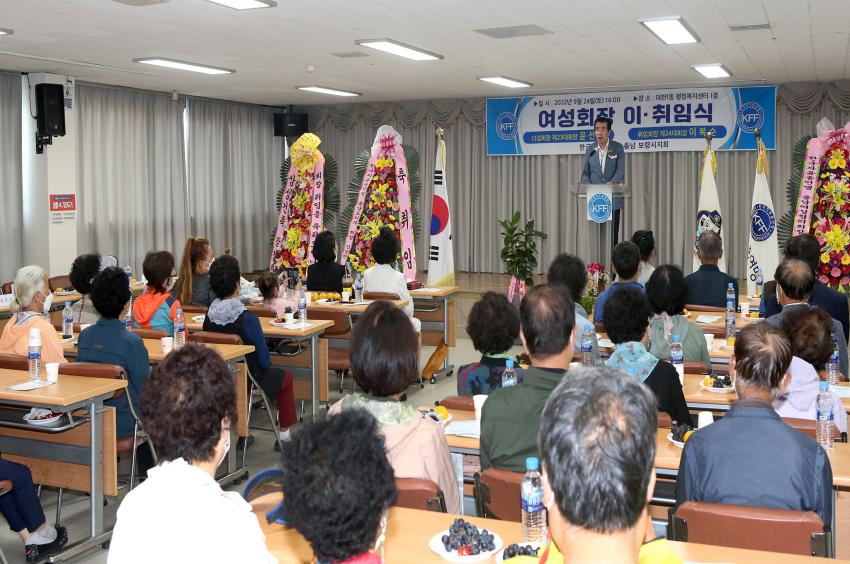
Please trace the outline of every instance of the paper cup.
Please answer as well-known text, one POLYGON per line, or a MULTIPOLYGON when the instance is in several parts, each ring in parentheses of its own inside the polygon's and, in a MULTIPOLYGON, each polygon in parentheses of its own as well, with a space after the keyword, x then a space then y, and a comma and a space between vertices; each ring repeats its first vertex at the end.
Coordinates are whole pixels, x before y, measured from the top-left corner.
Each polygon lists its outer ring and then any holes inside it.
POLYGON ((706 411, 701 411, 698 415, 698 429, 701 429, 709 425, 714 422, 714 417, 712 412, 706 411))
POLYGON ((480 394, 482 395, 474 395, 473 399, 475 414, 476 419, 481 420, 481 414, 483 406, 488 397, 487 395, 480 394))
POLYGON ((48 382, 54 383, 58 381, 59 363, 46 363, 45 366, 46 378, 48 382))
POLYGON ((161 339, 162 353, 166 354, 170 353, 173 349, 173 343, 174 345, 173 337, 163 337, 161 339))
POLYGON ((748 317, 750 313, 750 304, 747 302, 741 302, 740 305, 741 311, 741 315, 744 317, 748 317))
POLYGON ((312 292, 305 292, 305 298, 308 304, 312 301, 312 292))
POLYGON ((351 297, 351 292, 349 291, 343 291, 341 294, 342 301, 345 302, 349 302, 351 297))
POLYGON ((704 336, 705 338, 707 347, 709 351, 711 351, 713 346, 714 338, 715 336, 712 334, 705 334, 704 336))

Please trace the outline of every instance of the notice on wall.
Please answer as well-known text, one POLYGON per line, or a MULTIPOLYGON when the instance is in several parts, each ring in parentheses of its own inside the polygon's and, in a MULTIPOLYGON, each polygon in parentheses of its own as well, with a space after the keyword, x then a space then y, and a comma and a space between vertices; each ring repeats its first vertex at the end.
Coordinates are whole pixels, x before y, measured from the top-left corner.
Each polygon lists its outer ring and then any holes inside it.
POLYGON ((49 194, 49 201, 50 221, 51 225, 57 225, 74 224, 76 217, 76 205, 75 194, 49 194))

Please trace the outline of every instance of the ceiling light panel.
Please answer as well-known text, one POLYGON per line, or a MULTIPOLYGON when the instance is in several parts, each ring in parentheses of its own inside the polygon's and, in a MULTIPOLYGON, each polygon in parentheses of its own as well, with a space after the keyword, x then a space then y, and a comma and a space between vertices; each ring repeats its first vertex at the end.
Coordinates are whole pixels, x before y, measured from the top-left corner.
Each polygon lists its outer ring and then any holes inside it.
POLYGON ((444 58, 442 55, 424 50, 410 45, 387 38, 358 40, 354 42, 361 46, 367 47, 415 61, 426 61, 439 60, 444 58))
POLYGON ((337 96, 352 97, 360 96, 363 94, 360 93, 342 90, 322 86, 314 85, 309 86, 302 86, 296 87, 297 90, 306 91, 337 96))
POLYGON ((264 8, 275 7, 278 3, 273 0, 207 0, 210 2, 238 10, 246 10, 264 8))
POLYGON ((523 81, 499 75, 497 76, 479 77, 479 80, 505 87, 512 88, 525 88, 533 86, 533 84, 528 82, 523 81))
POLYGON ((725 78, 731 76, 731 72, 721 64, 717 63, 711 64, 696 65, 692 66, 693 69, 705 77, 710 79, 717 78, 725 78))
POLYGON ((134 59, 134 62, 179 70, 195 72, 212 75, 231 74, 235 73, 235 70, 216 67, 172 59, 159 57, 149 57, 147 58, 140 58, 134 59))
POLYGON ((670 17, 648 18, 641 19, 640 22, 654 34, 664 43, 669 45, 696 43, 700 41, 698 37, 681 16, 668 16, 670 17))

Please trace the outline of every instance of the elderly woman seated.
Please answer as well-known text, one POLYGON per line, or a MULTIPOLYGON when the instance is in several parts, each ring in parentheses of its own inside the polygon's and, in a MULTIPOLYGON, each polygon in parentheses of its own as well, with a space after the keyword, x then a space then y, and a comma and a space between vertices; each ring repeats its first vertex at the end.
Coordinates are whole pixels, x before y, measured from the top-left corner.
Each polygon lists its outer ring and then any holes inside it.
POLYGON ((654 270, 645 286, 647 299, 654 314, 650 322, 649 351, 656 357, 670 359, 670 347, 674 336, 678 335, 683 346, 685 361, 701 361, 710 367, 710 357, 703 331, 696 323, 689 320, 683 315, 688 289, 682 272, 677 266, 663 265, 654 270))
MULTIPOLYGON (((808 419, 815 420, 817 416, 817 399, 821 379, 826 379, 826 365, 835 348, 831 336, 832 319, 824 309, 799 308, 788 312, 782 319, 781 328, 787 335, 791 345, 793 356, 789 370, 790 382, 782 389, 773 404, 775 410, 781 417, 808 419)), ((847 432, 847 418, 840 398, 833 393, 833 413, 836 425, 841 432, 847 432)))
POLYGON ((659 411, 667 412, 675 422, 693 424, 684 396, 682 386, 675 368, 670 364, 657 358, 646 349, 650 311, 644 295, 635 290, 626 288, 616 292, 606 301, 603 311, 603 320, 610 339, 616 346, 605 365, 622 369, 649 387, 656 396, 659 411))
POLYGON ((72 287, 83 297, 72 306, 75 323, 86 324, 93 324, 97 322, 99 314, 89 298, 92 279, 100 272, 101 260, 100 254, 85 254, 77 257, 72 264, 69 276, 72 287))
MULTIPOLYGON (((475 350, 482 353, 480 361, 462 366, 458 369, 457 380, 458 395, 469 395, 488 394, 497 388, 501 387, 502 377, 507 361, 514 359, 508 352, 519 335, 519 315, 515 307, 511 305, 503 294, 488 291, 470 310, 466 330, 472 341, 475 350)), ((524 380, 524 371, 515 365, 518 384, 524 380)))
POLYGON ((31 331, 35 330, 40 334, 42 363, 63 363, 67 362, 63 355, 63 349, 56 330, 43 314, 49 312, 54 296, 49 290, 46 271, 40 266, 31 265, 20 268, 16 273, 13 292, 14 298, 13 306, 20 310, 6 324, 0 337, 0 352, 26 357, 28 353, 29 340, 31 331))
POLYGON ((284 445, 282 459, 284 504, 283 515, 288 524, 300 532, 310 544, 315 556, 314 562, 341 564, 379 564, 385 560, 369 551, 374 549, 382 552, 389 508, 395 502, 397 494, 393 470, 384 451, 385 447, 376 419, 362 410, 352 409, 331 417, 326 421, 307 425, 296 434, 291 442, 284 445))
POLYGON ((371 304, 355 325, 350 350, 350 366, 352 375, 359 388, 364 391, 348 395, 331 407, 330 414, 353 408, 363 409, 375 416, 385 437, 387 454, 397 477, 430 479, 442 488, 449 513, 460 513, 461 503, 458 485, 444 432, 440 424, 398 398, 418 371, 418 351, 417 336, 407 316, 391 302, 379 301, 371 304))
POLYGON ((230 449, 230 428, 237 423, 236 393, 233 377, 227 365, 212 348, 190 343, 169 354, 152 372, 141 398, 141 416, 159 456, 159 465, 150 470, 147 480, 127 494, 119 507, 108 558, 109 563, 176 562, 234 562, 259 563, 278 562, 267 550, 263 533, 249 505, 235 492, 224 492, 215 479, 216 470, 230 449))

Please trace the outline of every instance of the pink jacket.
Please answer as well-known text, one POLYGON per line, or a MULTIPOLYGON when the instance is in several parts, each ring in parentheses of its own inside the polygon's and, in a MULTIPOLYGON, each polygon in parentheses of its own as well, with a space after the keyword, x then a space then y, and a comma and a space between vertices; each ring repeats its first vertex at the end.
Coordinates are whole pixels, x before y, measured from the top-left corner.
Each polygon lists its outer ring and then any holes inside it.
MULTIPOLYGON (((459 487, 444 431, 438 422, 418 412, 408 424, 388 425, 380 425, 384 436, 388 459, 393 467, 396 477, 401 478, 419 478, 433 480, 441 489, 445 497, 448 512, 456 514, 461 512, 462 504, 459 487)), ((343 398, 330 408, 329 415, 338 414, 342 408, 343 398)))
POLYGON ((56 329, 40 315, 34 315, 25 322, 19 325, 15 323, 17 316, 8 320, 0 337, 0 352, 25 357, 28 353, 28 337, 30 328, 37 328, 41 331, 42 349, 42 363, 66 363, 63 347, 59 340, 56 329))

